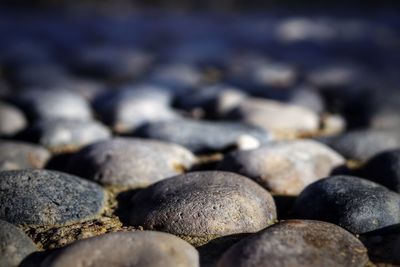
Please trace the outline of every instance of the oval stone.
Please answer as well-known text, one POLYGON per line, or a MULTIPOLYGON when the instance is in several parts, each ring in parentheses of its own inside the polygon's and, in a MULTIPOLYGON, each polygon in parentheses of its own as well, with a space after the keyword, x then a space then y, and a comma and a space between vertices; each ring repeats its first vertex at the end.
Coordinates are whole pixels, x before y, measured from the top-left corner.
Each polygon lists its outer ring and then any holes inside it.
POLYGON ((163 231, 184 237, 192 238, 195 243, 195 238, 207 240, 220 236, 242 233, 256 232, 275 222, 276 218, 276 207, 271 195, 261 187, 246 177, 232 173, 215 171, 206 171, 189 173, 161 181, 139 192, 132 198, 129 217, 130 224, 137 226, 142 226, 146 229, 163 231))
POLYGON ((305 219, 312 219, 330 222, 338 225, 353 233, 360 234, 395 224, 400 223, 400 195, 387 189, 381 185, 357 177, 347 176, 331 176, 320 180, 306 187, 295 201, 294 210, 295 214, 305 219))
POLYGON ((124 232, 112 233, 77 241, 46 258, 42 265, 48 267, 90 266, 106 267, 109 266, 122 267, 126 266, 145 267, 199 267, 199 255, 195 248, 183 240, 170 234, 160 232, 148 231, 136 231, 134 232, 124 232))
POLYGON ((330 267, 343 266, 362 267, 367 265, 369 261, 367 254, 367 250, 359 240, 351 234, 338 226, 326 222, 303 220, 289 220, 274 225, 232 246, 228 251, 224 253, 217 266, 222 267, 241 266, 239 267, 267 266, 271 267, 290 266, 302 266, 307 267, 332 266, 330 267))
POLYGON ((105 194, 101 187, 95 184, 75 176, 56 171, 42 170, 23 170, 19 171, 4 171, 0 172, 0 218, 14 224, 24 224, 36 226, 48 226, 65 225, 92 219, 102 212, 105 201, 105 194))
POLYGON ((309 140, 297 140, 295 141, 282 141, 272 142, 256 149, 251 150, 235 151, 228 155, 220 164, 219 169, 223 170, 236 172, 251 178, 267 189, 274 193, 282 195, 297 195, 309 184, 330 174, 333 169, 346 163, 344 158, 328 147, 315 141, 309 140))
POLYGON ((11 136, 15 134, 24 129, 27 125, 27 121, 24 114, 17 108, 11 105, 7 104, 3 102, 0 102, 0 136, 11 136))
POLYGON ((70 172, 94 181, 104 185, 116 185, 127 186, 131 188, 145 187, 162 179, 182 173, 185 169, 189 169, 195 162, 196 158, 191 152, 184 148, 174 144, 151 140, 128 138, 117 138, 107 141, 100 142, 89 146, 72 156, 68 168, 70 172))

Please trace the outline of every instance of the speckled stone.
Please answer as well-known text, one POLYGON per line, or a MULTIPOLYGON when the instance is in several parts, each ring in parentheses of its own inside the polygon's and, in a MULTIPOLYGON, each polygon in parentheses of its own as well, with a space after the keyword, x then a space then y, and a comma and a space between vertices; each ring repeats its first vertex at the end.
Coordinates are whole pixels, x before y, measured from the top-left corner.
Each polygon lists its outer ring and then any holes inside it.
POLYGON ((129 132, 144 124, 144 123, 158 121, 167 121, 179 118, 179 115, 168 105, 170 104, 172 95, 162 87, 146 85, 137 85, 132 87, 127 86, 123 88, 105 93, 94 100, 94 108, 104 122, 112 127, 116 132, 123 133, 129 132))
POLYGON ((203 241, 208 241, 214 238, 233 234, 255 232, 260 230, 275 222, 276 218, 276 209, 274 201, 269 193, 250 179, 233 173, 214 171, 202 171, 189 173, 161 181, 139 192, 132 198, 129 213, 129 224, 136 226, 141 226, 149 230, 158 230, 171 233, 187 239, 194 244, 203 241))
POLYGON ((18 266, 25 257, 30 254, 36 251, 37 249, 35 245, 30 238, 26 236, 24 232, 15 226, 5 221, 0 220, 0 267, 14 267, 18 266))
POLYGON ((16 141, 12 141, 0 140, 0 170, 11 170, 26 169, 43 168, 51 156, 50 152, 46 149, 38 145, 16 141))
POLYGON ((241 241, 233 246, 225 253, 224 253, 217 266, 224 267, 238 266, 243 267, 266 266, 276 267, 287 266, 302 266, 306 267, 313 266, 317 267, 322 266, 332 266, 330 267, 342 266, 363 267, 369 264, 367 250, 359 240, 351 234, 338 226, 326 222, 303 220, 289 220, 274 225, 252 236, 241 241))
POLYGON ((45 90, 39 89, 31 89, 22 92, 13 99, 13 102, 21 108, 30 119, 66 119, 87 120, 91 119, 92 115, 89 105, 85 99, 79 94, 66 90, 53 88, 45 90))
POLYGON ((27 125, 27 121, 22 111, 21 111, 17 108, 13 106, 3 102, 0 102, 0 136, 11 136, 15 134, 24 129, 27 125))
POLYGON ((297 135, 304 133, 314 132, 319 129, 319 118, 317 114, 310 110, 303 107, 260 98, 249 98, 246 100, 241 102, 229 115, 230 118, 239 119, 245 122, 262 128, 268 131, 272 131, 276 136, 297 135))
POLYGON ((317 139, 326 144, 338 152, 346 158, 363 162, 378 154, 387 150, 400 148, 400 134, 396 131, 370 130, 358 130, 344 133, 340 135, 317 139))
POLYGON ((0 172, 0 192, 0 218, 14 224, 24 224, 36 226, 52 226, 68 224, 89 220, 99 215, 102 211, 105 200, 105 194, 101 187, 95 184, 74 176, 60 172, 45 170, 23 170, 19 171, 4 171, 0 172))
POLYGON ((111 138, 111 134, 109 129, 101 123, 94 121, 68 120, 63 119, 57 120, 50 120, 38 121, 23 134, 30 141, 36 142, 55 152, 75 151, 89 144, 104 140, 111 138))
POLYGON ((284 195, 297 195, 309 184, 329 175, 333 169, 346 163, 344 158, 328 147, 315 141, 309 140, 298 140, 294 141, 282 141, 272 142, 254 150, 235 151, 224 158, 218 169, 236 172, 251 178, 270 191, 277 194, 284 195))
POLYGON ((182 119, 173 121, 152 123, 145 125, 139 129, 136 133, 139 136, 167 141, 181 145, 196 153, 219 151, 229 148, 240 146, 240 140, 244 138, 249 138, 256 142, 258 146, 271 140, 272 136, 268 133, 257 127, 235 122, 222 122, 200 121, 189 119, 182 119))
POLYGON ((294 207, 294 211, 296 215, 302 218, 320 220, 330 222, 338 225, 353 233, 359 234, 371 231, 392 225, 400 223, 400 195, 387 189, 381 185, 357 177, 349 176, 332 176, 313 183, 305 188, 296 200, 294 207))
POLYGON ((96 266, 102 267, 110 266, 121 267, 125 266, 146 267, 199 267, 199 255, 195 248, 183 240, 170 234, 160 232, 148 231, 137 231, 135 232, 127 232, 111 233, 75 242, 50 256, 43 262, 41 266, 46 267, 60 267, 79 266, 83 267, 96 266))
POLYGON ((72 157, 68 168, 71 172, 104 185, 120 185, 134 188, 147 186, 162 179, 182 173, 185 169, 189 169, 196 160, 195 156, 188 150, 180 146, 173 144, 159 141, 129 138, 117 138, 111 140, 97 143, 83 149, 72 157))

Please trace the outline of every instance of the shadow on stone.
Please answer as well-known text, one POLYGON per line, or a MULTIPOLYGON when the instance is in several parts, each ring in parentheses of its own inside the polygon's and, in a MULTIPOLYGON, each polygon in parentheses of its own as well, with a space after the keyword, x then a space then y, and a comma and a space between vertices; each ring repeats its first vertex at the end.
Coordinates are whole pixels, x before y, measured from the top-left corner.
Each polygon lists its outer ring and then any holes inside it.
POLYGON ((274 200, 276 205, 278 215, 278 219, 281 220, 293 219, 294 217, 292 209, 295 201, 297 197, 295 196, 275 195, 273 195, 274 200))
POLYGON ((135 189, 124 191, 119 193, 116 198, 118 203, 118 207, 115 212, 116 216, 118 216, 121 222, 125 225, 129 225, 128 220, 129 220, 130 206, 130 202, 133 196, 142 190, 144 189, 140 188, 139 189, 135 189))

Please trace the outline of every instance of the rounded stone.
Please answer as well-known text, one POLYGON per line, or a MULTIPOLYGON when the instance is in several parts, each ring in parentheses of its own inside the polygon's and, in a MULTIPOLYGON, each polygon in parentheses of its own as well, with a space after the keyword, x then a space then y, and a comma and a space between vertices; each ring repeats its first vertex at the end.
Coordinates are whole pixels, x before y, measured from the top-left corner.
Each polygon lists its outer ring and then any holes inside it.
POLYGON ((10 136, 14 135, 24 129, 27 125, 27 121, 24 114, 17 108, 11 105, 7 104, 3 102, 0 102, 0 136, 10 136))
POLYGON ((50 152, 46 149, 38 145, 21 142, 13 141, 0 141, 0 170, 7 170, 30 169, 38 169, 43 168, 51 156, 50 152))
POLYGON ((101 187, 95 184, 75 176, 56 171, 42 170, 22 170, 20 171, 4 171, 0 172, 0 214, 0 218, 14 224, 23 224, 35 226, 48 226, 65 225, 92 219, 102 212, 105 201, 105 194, 101 187))
POLYGON ((317 139, 326 144, 338 152, 346 158, 363 162, 378 154, 387 150, 399 148, 400 146, 400 134, 396 131, 370 130, 359 130, 355 131, 351 131, 340 135, 317 139))
POLYGON ((371 231, 395 224, 400 223, 400 195, 387 189, 381 185, 357 177, 349 176, 333 176, 320 180, 306 187, 295 201, 294 210, 295 214, 305 219, 312 219, 330 222, 338 225, 353 233, 359 234, 371 231))
POLYGON ((265 266, 275 267, 286 266, 302 266, 307 267, 316 266, 332 266, 330 267, 342 266, 363 267, 369 264, 367 250, 359 240, 351 234, 338 226, 325 222, 305 220, 289 220, 274 225, 232 246, 228 251, 224 253, 217 266, 222 267, 238 266, 242 267, 265 266))
POLYGON ((166 122, 160 122, 150 123, 140 128, 135 134, 144 137, 166 141, 181 145, 196 153, 201 153, 219 151, 230 148, 240 146, 240 140, 244 137, 248 137, 254 140, 258 145, 270 141, 271 135, 260 128, 240 123, 230 122, 222 122, 200 121, 189 119, 183 119, 166 122))
POLYGON ((5 221, 0 220, 0 266, 9 267, 15 267, 19 265, 25 257, 37 250, 36 246, 28 236, 21 230, 17 227, 5 221))
POLYGON ((184 148, 174 144, 157 141, 131 138, 118 138, 97 143, 84 148, 72 157, 68 165, 69 171, 83 177, 104 185, 116 185, 127 186, 131 188, 145 187, 162 179, 176 175, 191 167, 195 162, 196 158, 191 152, 184 148))
POLYGON ((129 224, 136 226, 141 226, 149 230, 158 230, 171 233, 191 240, 195 244, 199 240, 207 241, 216 237, 242 233, 256 232, 274 223, 276 219, 276 209, 274 201, 269 193, 250 179, 233 173, 214 171, 204 171, 184 174, 161 181, 139 192, 132 198, 129 212, 129 224))
POLYGON ((18 95, 12 101, 21 108, 30 119, 38 120, 47 119, 65 119, 88 120, 92 118, 92 114, 88 103, 82 96, 76 93, 66 90, 53 88, 45 90, 41 89, 32 89, 24 91, 18 95))
POLYGON ((393 150, 381 153, 373 157, 365 164, 361 170, 361 175, 366 178, 382 185, 396 192, 400 192, 400 149, 395 149, 397 150, 393 150))
POLYGON ((197 250, 182 239, 166 233, 151 231, 136 231, 134 232, 126 232, 110 233, 99 236, 77 241, 47 257, 41 266, 52 267, 58 267, 79 266, 84 267, 95 266, 102 267, 110 266, 121 267, 125 266, 146 267, 199 267, 199 256, 197 250))
POLYGON ((309 184, 329 175, 333 169, 345 164, 344 158, 328 147, 315 141, 309 140, 296 140, 294 141, 279 141, 268 143, 261 147, 251 150, 234 151, 223 159, 218 168, 222 170, 237 172, 253 179, 265 188, 274 193, 282 195, 297 195, 309 184))
POLYGON ((240 103, 229 115, 230 118, 239 119, 249 124, 257 126, 274 133, 278 136, 295 135, 317 131, 319 128, 319 118, 316 113, 304 107, 288 104, 281 103, 276 101, 258 98, 249 98, 240 103))
POLYGON ((66 119, 55 120, 49 120, 39 121, 31 126, 27 131, 23 133, 23 136, 30 141, 36 142, 44 146, 54 152, 66 152, 75 151, 89 144, 108 139, 111 137, 111 133, 109 129, 101 123, 94 121, 68 120, 66 119))

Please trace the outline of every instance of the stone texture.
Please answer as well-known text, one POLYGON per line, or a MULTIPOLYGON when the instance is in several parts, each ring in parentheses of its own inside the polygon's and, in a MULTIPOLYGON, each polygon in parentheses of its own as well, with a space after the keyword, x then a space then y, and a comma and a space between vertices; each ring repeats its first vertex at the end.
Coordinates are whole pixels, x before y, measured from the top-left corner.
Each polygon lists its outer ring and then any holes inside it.
POLYGON ((63 119, 59 120, 46 120, 37 122, 24 133, 23 136, 31 141, 37 142, 52 151, 56 152, 75 151, 89 144, 108 139, 111 137, 111 133, 107 127, 98 122, 94 121, 68 120, 63 119))
POLYGON ((79 241, 72 244, 51 255, 43 262, 41 266, 52 267, 56 267, 79 266, 83 267, 96 266, 101 267, 110 266, 121 267, 125 266, 144 267, 199 267, 199 258, 197 250, 186 242, 172 235, 165 233, 149 231, 137 231, 135 232, 129 232, 111 233, 100 236, 79 241))
POLYGON ((357 177, 349 176, 333 176, 321 180, 314 183, 305 188, 296 200, 294 207, 294 211, 296 215, 302 218, 320 220, 330 222, 338 225, 353 233, 359 234, 371 231, 392 225, 400 223, 400 195, 387 189, 380 185, 357 177))
POLYGON ((20 171, 6 171, 0 172, 0 214, 0 218, 14 224, 24 224, 36 226, 51 226, 69 224, 92 219, 98 215, 102 211, 105 200, 105 194, 101 187, 95 184, 71 175, 56 171, 42 170, 24 170, 20 171))
POLYGON ((27 126, 27 121, 24 114, 17 108, 13 106, 3 102, 0 102, 0 136, 11 136, 16 134, 22 130, 27 126))
POLYGON ((259 144, 266 143, 272 138, 270 134, 257 127, 235 122, 222 122, 200 121, 189 119, 182 119, 173 121, 152 123, 145 125, 139 129, 135 134, 144 137, 172 142, 183 146, 196 153, 201 153, 219 151, 230 148, 240 146, 240 141, 243 137, 252 139, 259 144))
POLYGON ((368 130, 358 130, 344 133, 340 135, 317 139, 326 144, 338 152, 346 158, 359 161, 364 162, 379 153, 392 149, 400 148, 400 134, 396 131, 368 130))
POLYGON ((253 150, 235 151, 224 158, 219 167, 222 170, 237 172, 253 179, 265 188, 274 193, 282 195, 297 195, 309 184, 329 175, 333 169, 346 163, 344 158, 328 147, 315 141, 309 140, 298 140, 294 141, 282 141, 272 142, 253 150))
POLYGON ((339 227, 329 223, 316 221, 302 220, 289 220, 274 225, 248 238, 241 241, 233 246, 223 255, 218 264, 218 267, 225 267, 236 266, 240 267, 271 266, 302 266, 306 267, 313 266, 329 266, 333 267, 340 266, 357 266, 362 267, 368 265, 369 261, 367 254, 367 250, 359 240, 350 233, 339 227))
POLYGON ((25 257, 37 250, 36 246, 28 236, 26 236, 24 232, 15 226, 5 221, 0 220, 0 267, 14 267, 18 266, 25 257))
POLYGON ((38 145, 27 143, 15 141, 10 141, 2 140, 0 143, 0 170, 6 170, 29 169, 38 169, 43 168, 51 156, 50 152, 46 149, 38 145))
POLYGON ((165 178, 179 174, 185 170, 190 168, 195 161, 195 157, 191 152, 184 148, 174 144, 157 141, 131 138, 117 138, 111 140, 97 143, 83 149, 72 157, 68 167, 69 171, 78 175, 97 182, 104 185, 118 185, 127 186, 131 188, 143 187, 165 178))
POLYGON ((129 224, 136 226, 142 226, 146 229, 163 231, 184 237, 194 244, 210 240, 216 237, 242 233, 256 232, 273 223, 276 219, 276 211, 275 204, 270 194, 248 178, 228 172, 207 171, 184 174, 161 181, 139 192, 132 198, 129 213, 129 224))
POLYGON ((317 131, 319 127, 319 119, 316 113, 306 108, 300 106, 292 105, 270 100, 258 98, 249 98, 246 100, 241 102, 231 113, 228 117, 242 120, 247 123, 260 127, 268 131, 271 131, 278 136, 282 135, 284 136, 288 134, 295 135, 317 131))

